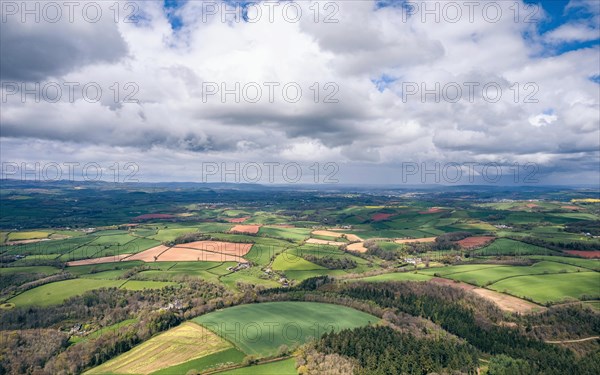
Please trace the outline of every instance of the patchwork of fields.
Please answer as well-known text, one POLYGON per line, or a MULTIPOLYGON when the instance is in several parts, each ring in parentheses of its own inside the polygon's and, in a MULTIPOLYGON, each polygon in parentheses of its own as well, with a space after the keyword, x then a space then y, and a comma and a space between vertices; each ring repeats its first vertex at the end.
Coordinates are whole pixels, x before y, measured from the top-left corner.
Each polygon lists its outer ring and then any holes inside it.
MULTIPOLYGON (((102 293, 129 293, 117 302, 122 309, 146 290, 167 300, 147 314, 176 315, 182 320, 160 329, 157 334, 94 368, 87 367, 88 374, 183 374, 197 370, 228 374, 297 374, 294 349, 323 334, 379 324, 382 318, 341 305, 301 301, 262 302, 258 297, 268 288, 295 292, 318 277, 330 276, 334 285, 324 293, 334 293, 339 285, 416 285, 428 287, 439 284, 462 289, 494 303, 503 314, 532 315, 579 301, 597 310, 600 297, 600 240, 593 228, 598 219, 597 202, 524 201, 467 203, 460 198, 453 207, 445 201, 426 201, 395 198, 404 201, 378 204, 345 204, 346 197, 337 197, 336 204, 294 203, 285 208, 189 203, 169 211, 142 211, 121 224, 74 230, 69 228, 51 229, 38 227, 20 231, 4 230, 0 233, 0 255, 4 261, 0 271, 0 312, 59 307, 75 296, 95 296, 94 290, 111 289, 102 293), (197 294, 184 304, 172 294, 199 281, 214 285, 218 298, 198 287, 197 294)), ((144 321, 144 317, 115 314, 117 320, 76 318, 61 322, 63 332, 81 323, 94 328, 71 335, 69 346, 93 342, 104 335, 98 327, 115 331, 144 321)), ((432 328, 419 326, 420 332, 430 333, 432 328)))

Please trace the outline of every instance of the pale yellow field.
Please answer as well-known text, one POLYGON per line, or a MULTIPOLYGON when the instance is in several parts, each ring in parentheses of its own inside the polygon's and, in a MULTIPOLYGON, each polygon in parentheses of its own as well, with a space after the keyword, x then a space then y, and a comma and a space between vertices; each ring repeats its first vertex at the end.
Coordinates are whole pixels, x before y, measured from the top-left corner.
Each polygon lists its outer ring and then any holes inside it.
POLYGON ((347 250, 354 251, 358 252, 363 253, 367 251, 367 248, 364 247, 363 242, 356 242, 358 243, 353 243, 348 245, 347 248, 347 250))
POLYGON ((186 322, 175 328, 152 338, 129 351, 85 373, 88 374, 104 374, 108 373, 129 374, 147 374, 194 359, 206 356, 233 347, 230 343, 203 327, 192 322, 186 322))

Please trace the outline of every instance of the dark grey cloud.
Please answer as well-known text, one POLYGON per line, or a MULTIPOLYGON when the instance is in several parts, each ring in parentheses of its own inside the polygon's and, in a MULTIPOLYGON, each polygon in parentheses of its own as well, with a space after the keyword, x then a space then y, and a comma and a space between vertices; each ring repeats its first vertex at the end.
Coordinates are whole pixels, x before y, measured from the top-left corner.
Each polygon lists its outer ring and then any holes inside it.
MULTIPOLYGON (((94 63, 113 63, 127 55, 127 46, 118 30, 118 26, 112 19, 112 15, 105 10, 101 19, 95 23, 87 22, 80 14, 75 11, 72 24, 68 19, 68 9, 63 9, 61 18, 55 23, 47 22, 43 15, 37 23, 32 16, 26 17, 26 22, 22 22, 20 13, 13 15, 6 15, 6 19, 0 23, 0 79, 4 81, 35 82, 40 81, 52 76, 60 76, 94 63)), ((26 4, 23 1, 15 4, 26 4)), ((19 10, 23 11, 20 5, 19 10)))

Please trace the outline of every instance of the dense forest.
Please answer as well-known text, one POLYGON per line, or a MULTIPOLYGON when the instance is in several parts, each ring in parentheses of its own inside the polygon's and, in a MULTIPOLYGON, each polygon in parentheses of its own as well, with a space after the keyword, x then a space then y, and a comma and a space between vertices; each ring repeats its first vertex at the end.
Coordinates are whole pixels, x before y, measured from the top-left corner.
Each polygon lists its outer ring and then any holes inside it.
POLYGON ((338 333, 326 333, 318 342, 316 349, 326 354, 334 353, 357 359, 359 367, 354 370, 356 374, 407 374, 424 375, 432 373, 446 373, 452 371, 459 371, 464 373, 475 374, 478 366, 478 356, 477 351, 473 346, 444 339, 432 339, 418 338, 411 335, 399 332, 389 327, 382 326, 378 327, 364 327, 351 330, 344 330, 338 333))

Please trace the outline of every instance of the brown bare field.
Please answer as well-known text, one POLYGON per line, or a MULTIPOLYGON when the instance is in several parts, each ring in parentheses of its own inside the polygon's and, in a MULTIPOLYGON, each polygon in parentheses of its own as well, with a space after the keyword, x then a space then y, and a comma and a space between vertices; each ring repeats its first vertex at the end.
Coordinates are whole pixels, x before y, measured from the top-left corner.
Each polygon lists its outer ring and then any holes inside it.
POLYGON ((358 243, 353 243, 348 245, 347 248, 347 250, 352 251, 363 253, 367 251, 367 248, 364 247, 363 242, 356 242, 358 243))
POLYGON ((251 217, 243 217, 239 218, 231 218, 225 219, 227 222, 232 223, 242 223, 249 219, 251 217))
POLYGON ((306 243, 313 244, 320 244, 324 245, 339 246, 347 244, 343 242, 331 241, 318 239, 312 238, 308 238, 310 239, 306 240, 306 243))
POLYGON ((467 249, 473 249, 481 247, 490 243, 495 239, 495 237, 487 236, 474 236, 472 237, 468 237, 462 240, 457 241, 457 242, 462 248, 467 249))
POLYGON ((259 229, 260 229, 260 225, 235 225, 234 227, 230 229, 229 233, 243 233, 254 234, 258 233, 259 229))
POLYGON ((329 230, 316 230, 312 232, 312 234, 326 236, 338 238, 344 235, 348 240, 352 242, 359 241, 364 241, 360 237, 354 234, 350 234, 341 232, 340 231, 344 229, 333 229, 329 230))
POLYGON ((246 254, 251 250, 252 244, 246 243, 235 243, 219 241, 197 241, 194 242, 176 245, 174 248, 183 248, 195 250, 200 250, 231 255, 234 255, 240 257, 246 254))
POLYGON ((236 243, 217 241, 199 241, 171 247, 160 245, 136 254, 127 254, 68 262, 67 266, 75 266, 138 260, 146 262, 165 261, 206 261, 223 262, 227 261, 242 262, 246 261, 241 257, 250 251, 252 244, 236 243))
POLYGON ((530 204, 526 204, 526 207, 530 208, 534 208, 539 207, 538 205, 533 203, 528 203, 530 204))
POLYGON ((437 213, 443 211, 443 210, 437 207, 432 207, 425 211, 420 211, 419 214, 430 214, 437 213))
POLYGON ((330 230, 316 230, 312 232, 312 234, 326 236, 334 237, 336 238, 341 237, 341 236, 343 233, 330 230))
POLYGON ((140 260, 146 262, 153 262, 161 254, 166 251, 169 247, 162 245, 154 247, 139 253, 133 255, 126 259, 129 261, 132 260, 140 260))
POLYGON ((363 239, 358 236, 354 234, 345 234, 347 239, 352 242, 357 241, 363 241, 363 239))
POLYGON ((408 243, 415 243, 419 242, 421 243, 434 242, 436 238, 437 237, 424 237, 426 238, 410 239, 398 239, 393 242, 401 244, 408 243))
POLYGON ((82 260, 72 261, 66 263, 67 266, 76 266, 89 265, 105 263, 109 263, 118 262, 125 258, 129 257, 132 254, 119 254, 121 255, 102 257, 82 260))
POLYGON ((372 221, 376 221, 374 222, 386 220, 390 218, 394 214, 376 213, 371 216, 372 221))
POLYGON ((240 257, 228 254, 214 252, 202 250, 198 250, 187 248, 172 247, 160 255, 157 261, 203 261, 224 262, 228 261, 239 262, 244 262, 244 259, 240 257))
POLYGON ((480 296, 490 300, 494 302, 499 308, 505 311, 523 313, 528 313, 534 311, 538 311, 545 308, 525 300, 515 297, 494 291, 486 289, 480 288, 476 288, 472 290, 472 291, 480 296))
POLYGON ((573 255, 579 256, 584 258, 593 259, 600 259, 600 251, 585 251, 571 250, 567 250, 563 252, 573 255))

